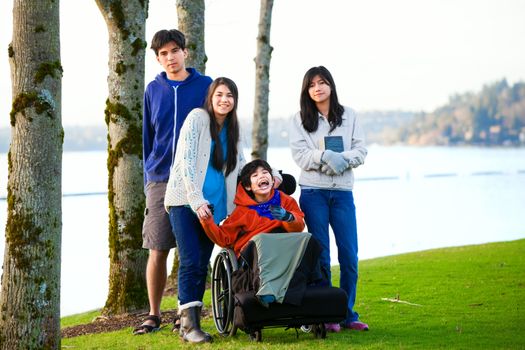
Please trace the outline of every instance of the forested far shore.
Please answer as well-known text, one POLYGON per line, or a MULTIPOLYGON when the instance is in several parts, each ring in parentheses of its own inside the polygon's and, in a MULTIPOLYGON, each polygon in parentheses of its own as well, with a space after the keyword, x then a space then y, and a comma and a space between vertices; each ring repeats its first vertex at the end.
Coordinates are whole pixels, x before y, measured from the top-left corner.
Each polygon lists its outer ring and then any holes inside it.
POLYGON ((401 126, 392 141, 412 145, 455 145, 512 146, 525 145, 525 82, 518 82, 511 86, 507 82, 505 78, 501 80, 485 86, 477 93, 456 94, 450 97, 448 104, 438 108, 431 113, 421 113, 415 116, 411 123, 401 126))
MULTIPOLYGON (((447 104, 440 107, 431 113, 412 111, 357 111, 369 145, 375 143, 385 145, 399 144, 412 145, 442 145, 449 146, 466 145, 489 146, 525 146, 525 82, 518 82, 511 86, 507 82, 505 78, 500 81, 486 85, 477 93, 470 92, 452 95, 447 104)), ((64 151, 74 151, 107 150, 107 130, 105 126, 69 126, 65 125, 64 151)), ((290 116, 270 117, 270 124, 268 132, 270 147, 286 147, 288 143, 288 124, 290 116)), ((0 153, 8 152, 10 138, 10 128, 0 128, 0 153)), ((248 147, 250 145, 252 120, 248 118, 240 118, 241 126, 248 147)))
MULTIPOLYGON (((384 135, 391 135, 402 126, 413 120, 415 113, 411 112, 393 111, 372 111, 361 113, 363 127, 367 136, 367 143, 373 143, 384 144, 384 135)), ((107 128, 104 126, 66 126, 64 128, 64 151, 99 151, 107 149, 107 128)), ((268 133, 270 147, 288 147, 288 129, 289 117, 281 117, 279 118, 271 118, 268 133)), ((250 119, 239 119, 245 143, 247 147, 251 147, 251 134, 252 124, 250 119)), ((9 149, 10 137, 10 128, 0 128, 0 153, 7 153, 9 149)), ((388 140, 392 140, 391 136, 388 140)))

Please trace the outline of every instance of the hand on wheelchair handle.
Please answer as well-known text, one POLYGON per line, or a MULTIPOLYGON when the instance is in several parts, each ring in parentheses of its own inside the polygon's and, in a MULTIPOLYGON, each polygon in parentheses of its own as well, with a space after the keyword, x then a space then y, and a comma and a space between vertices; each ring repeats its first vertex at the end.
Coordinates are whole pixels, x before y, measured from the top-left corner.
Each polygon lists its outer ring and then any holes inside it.
POLYGON ((201 220, 206 220, 210 218, 213 218, 214 208, 213 204, 209 203, 211 204, 204 204, 200 207, 197 210, 197 215, 200 221, 201 220))
POLYGON ((271 212, 274 219, 288 222, 293 221, 294 218, 292 214, 280 206, 270 206, 270 212, 271 212))
POLYGON ((282 181, 279 177, 275 177, 275 176, 273 177, 274 183, 274 188, 278 188, 281 185, 282 181))

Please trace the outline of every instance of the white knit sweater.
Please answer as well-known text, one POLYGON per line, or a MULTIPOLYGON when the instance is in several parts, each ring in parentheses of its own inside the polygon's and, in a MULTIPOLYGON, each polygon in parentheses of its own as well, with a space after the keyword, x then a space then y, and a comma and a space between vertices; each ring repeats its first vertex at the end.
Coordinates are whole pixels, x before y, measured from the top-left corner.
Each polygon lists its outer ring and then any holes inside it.
MULTIPOLYGON (((177 145, 176 155, 171 169, 166 191, 164 204, 168 212, 170 206, 190 205, 193 211, 195 211, 204 204, 210 204, 204 197, 202 190, 210 157, 211 146, 210 123, 210 118, 208 113, 204 109, 196 108, 189 113, 181 129, 177 145)), ((237 178, 242 168, 246 162, 243 154, 242 139, 240 136, 237 148, 238 153, 236 167, 225 179, 226 183, 227 201, 227 213, 229 214, 233 211, 234 207, 233 201, 235 194, 237 183, 237 178)))

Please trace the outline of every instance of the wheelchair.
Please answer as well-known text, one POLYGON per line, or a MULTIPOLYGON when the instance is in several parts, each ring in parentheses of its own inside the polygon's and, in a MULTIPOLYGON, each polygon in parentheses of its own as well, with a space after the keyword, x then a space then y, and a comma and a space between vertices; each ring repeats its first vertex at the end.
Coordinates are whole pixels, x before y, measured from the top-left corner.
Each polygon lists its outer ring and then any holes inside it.
MULTIPOLYGON (((233 292, 233 275, 240 267, 240 262, 232 249, 222 248, 217 255, 212 266, 212 280, 211 285, 213 321, 217 330, 222 336, 235 336, 239 328, 249 335, 250 339, 258 342, 262 341, 262 328, 277 327, 295 328, 297 333, 299 328, 306 333, 313 333, 315 338, 326 338, 326 330, 324 324, 340 322, 346 318, 347 302, 347 295, 342 289, 328 286, 307 286, 300 305, 295 305, 284 303, 271 303, 266 307, 261 304, 253 291, 233 292)), ((280 172, 284 180, 278 188, 289 195, 295 193, 296 183, 294 176, 280 172)), ((316 241, 311 245, 317 245, 316 241)))
POLYGON ((233 250, 226 248, 222 248, 215 258, 212 269, 212 308, 213 318, 217 331, 224 336, 235 336, 239 328, 249 335, 250 339, 258 342, 262 341, 262 329, 270 327, 282 327, 300 329, 306 333, 313 333, 314 337, 324 339, 326 335, 325 323, 337 323, 342 321, 346 318, 347 294, 340 288, 326 286, 322 287, 318 286, 307 287, 301 305, 272 303, 267 307, 262 306, 255 295, 255 291, 234 293, 232 286, 233 273, 239 268, 239 262, 233 250))

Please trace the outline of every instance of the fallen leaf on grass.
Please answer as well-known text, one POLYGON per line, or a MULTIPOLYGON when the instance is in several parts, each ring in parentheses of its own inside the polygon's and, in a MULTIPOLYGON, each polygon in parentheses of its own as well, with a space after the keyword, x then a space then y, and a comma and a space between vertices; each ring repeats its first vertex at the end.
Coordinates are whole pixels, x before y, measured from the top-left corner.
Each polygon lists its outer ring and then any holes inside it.
POLYGON ((413 303, 406 301, 401 300, 396 298, 381 298, 381 300, 386 301, 392 302, 405 304, 415 306, 421 306, 423 305, 413 303))
POLYGON ((473 307, 477 306, 481 306, 484 304, 482 303, 472 303, 474 304, 470 304, 467 306, 473 307))

